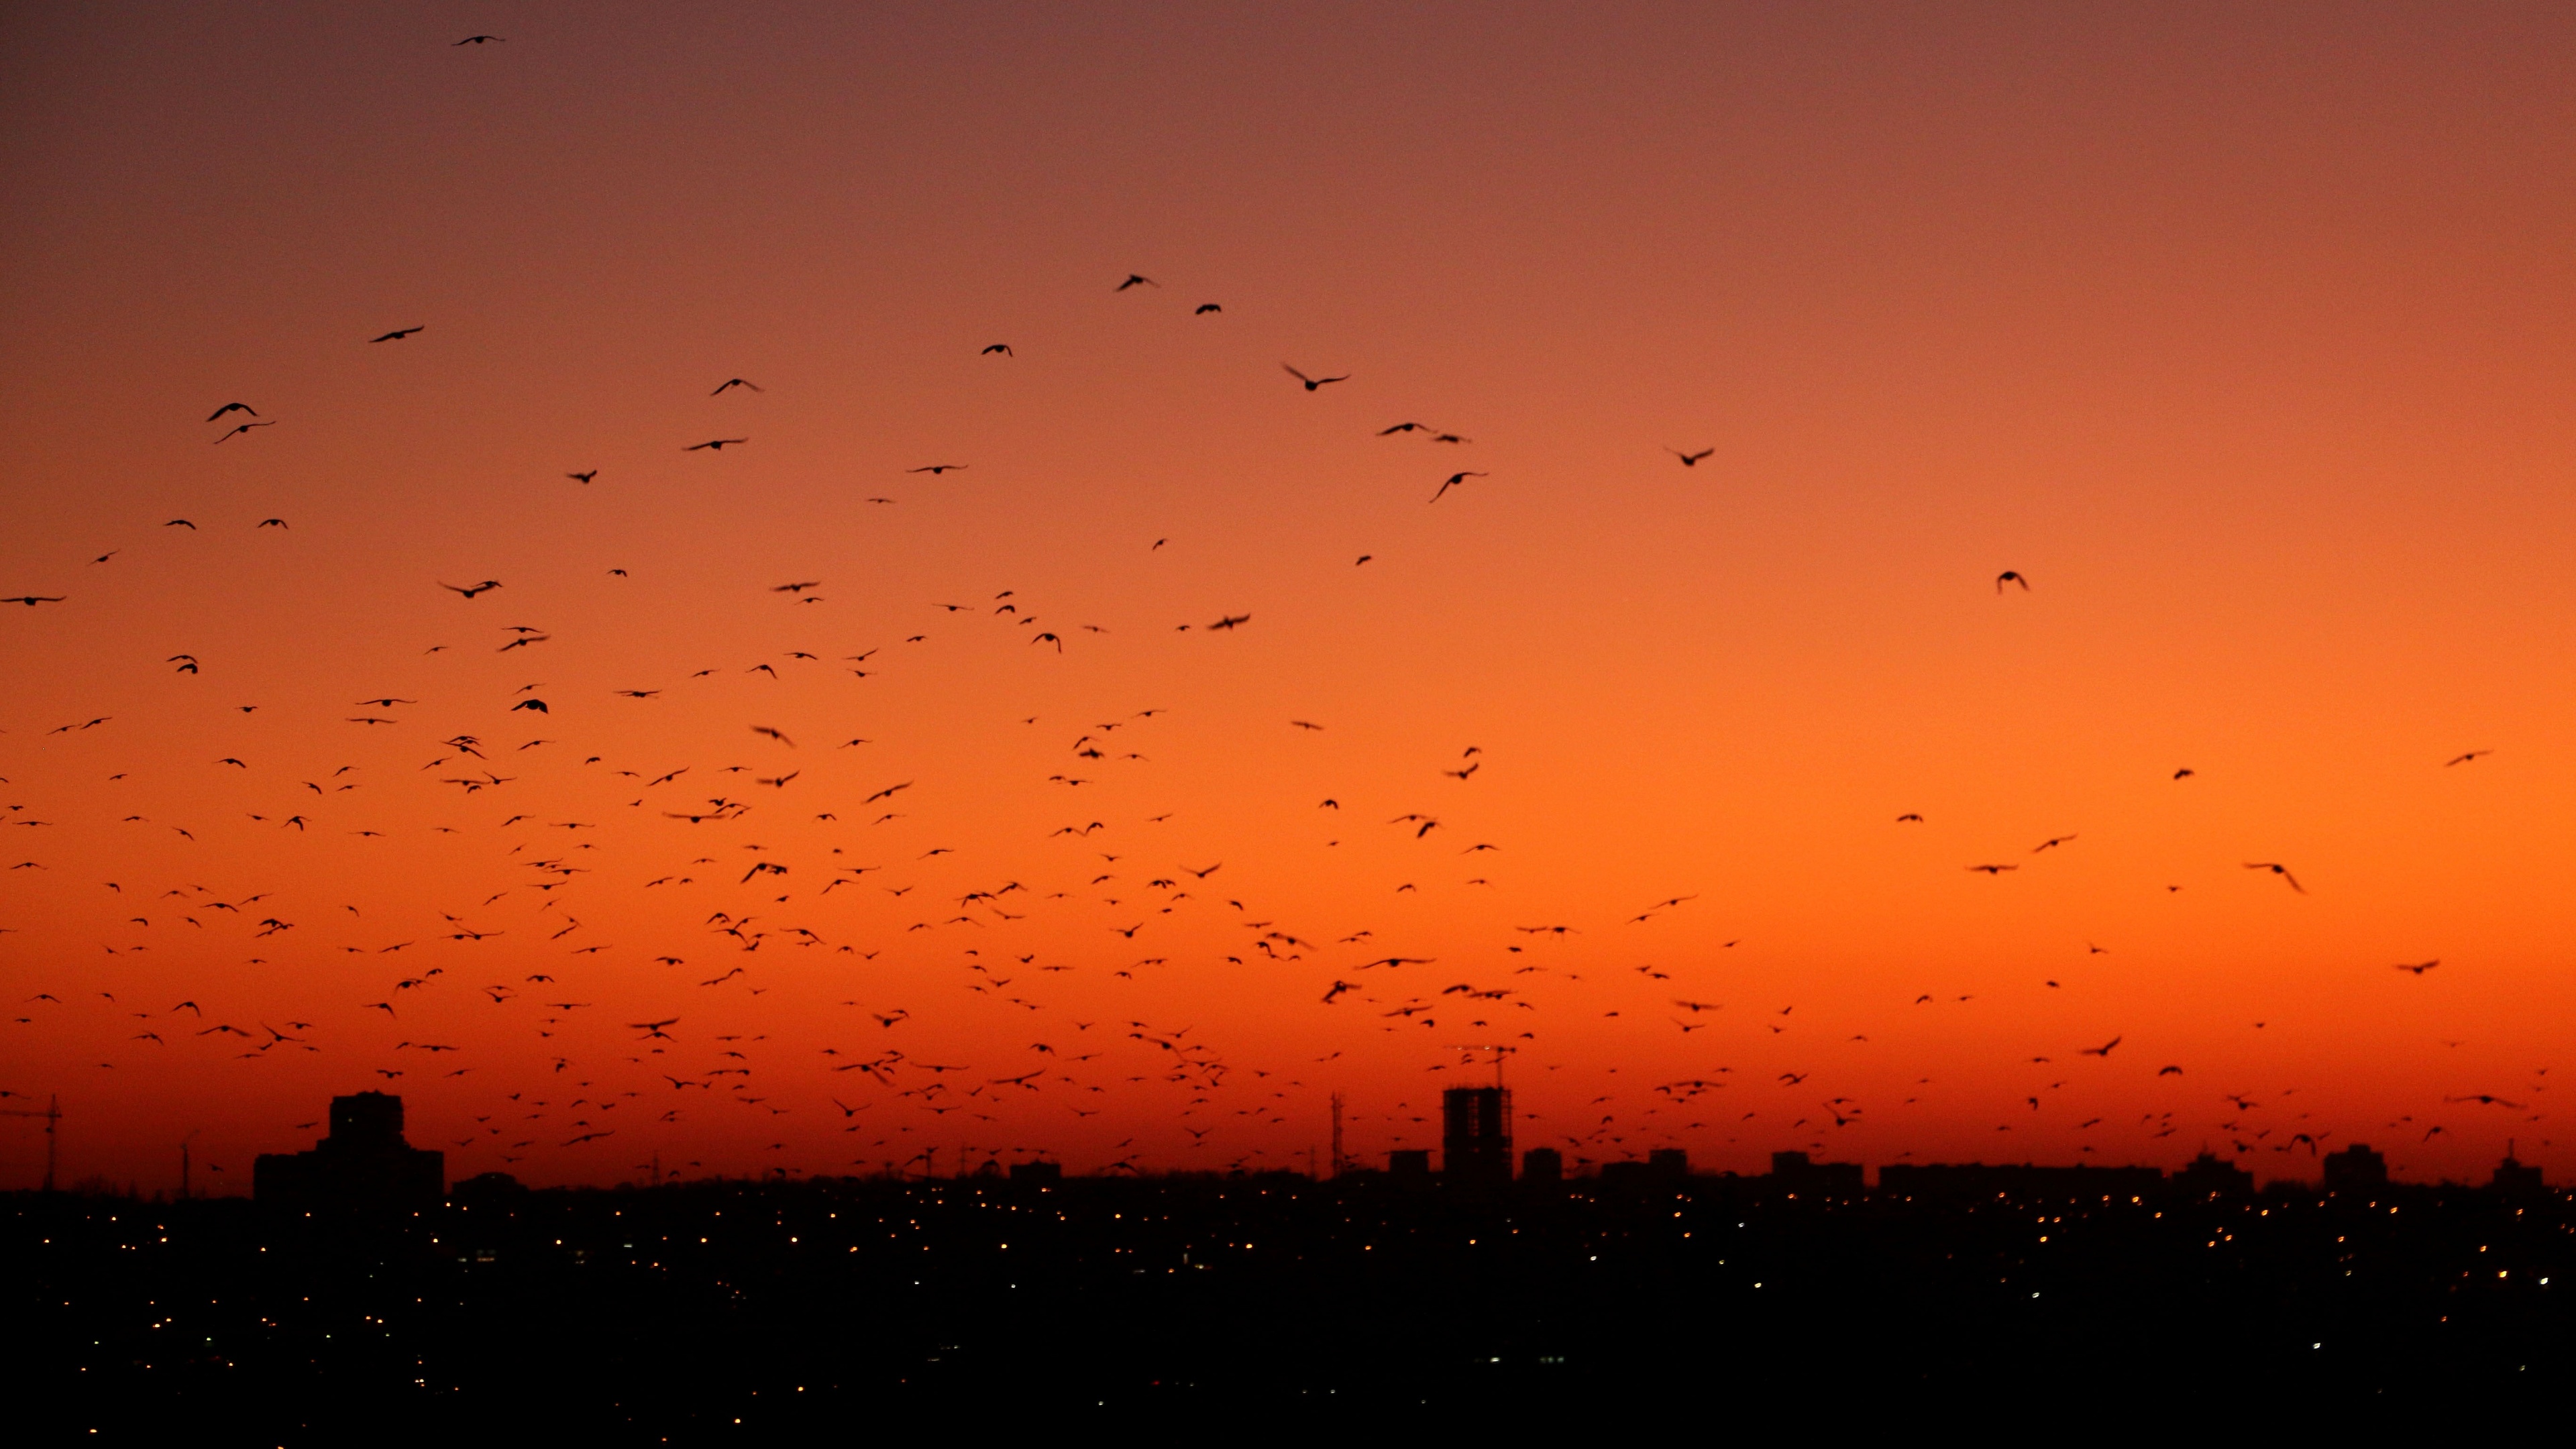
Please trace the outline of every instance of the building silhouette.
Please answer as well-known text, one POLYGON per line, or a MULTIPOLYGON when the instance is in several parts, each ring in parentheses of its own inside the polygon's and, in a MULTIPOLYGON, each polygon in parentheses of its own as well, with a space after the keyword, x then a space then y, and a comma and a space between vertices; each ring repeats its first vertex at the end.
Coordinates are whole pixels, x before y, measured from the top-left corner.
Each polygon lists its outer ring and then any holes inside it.
POLYGON ((1431 1179, 1430 1154, 1427 1149, 1397 1149, 1389 1151, 1387 1173, 1390 1178, 1409 1185, 1427 1185, 1431 1179))
POLYGON ((1061 1163, 1043 1160, 1033 1160, 1012 1164, 1007 1171, 1010 1182, 1043 1185, 1059 1184, 1064 1179, 1061 1163))
MULTIPOLYGON (((1804 1151, 1781 1151, 1771 1154, 1772 1169, 1768 1180, 1771 1187, 1786 1192, 1860 1197, 1864 1187, 1863 1167, 1856 1163, 1814 1163, 1804 1151)), ((1882 1168, 1881 1176, 1884 1187, 1890 1169, 1882 1168)))
POLYGON ((1675 1148, 1650 1150, 1647 1159, 1608 1162, 1601 1165, 1598 1181, 1603 1189, 1639 1190, 1677 1188, 1686 1185, 1688 1174, 1687 1150, 1675 1148))
POLYGON ((311 1150, 295 1154, 260 1154, 254 1164, 254 1197, 259 1202, 297 1208, 335 1207, 411 1208, 437 1205, 445 1196, 443 1152, 411 1148, 402 1135, 404 1117, 401 1097, 371 1091, 333 1098, 329 1112, 330 1133, 311 1150))
POLYGON ((2364 1191, 2387 1187, 2389 1179, 2384 1157, 2364 1144, 2355 1143, 2335 1153, 2326 1154, 2322 1159, 2322 1187, 2325 1192, 2364 1191))
POLYGON ((2197 1195, 2245 1195, 2254 1192, 2254 1181, 2251 1173, 2205 1149, 2186 1167, 2175 1173, 2172 1180, 2175 1186, 2197 1195))
POLYGON ((1501 1185, 1512 1180, 1512 1149, 1510 1096, 1507 1088, 1454 1088, 1443 1091, 1443 1176, 1452 1184, 1501 1185))
POLYGON ((2489 1187, 2500 1195, 2511 1197, 2536 1197, 2545 1194, 2546 1186, 2541 1168, 2535 1164, 2524 1164, 2515 1157, 2513 1143, 2509 1141, 2507 1153, 2494 1171, 2489 1187))
MULTIPOLYGON (((2152 1167, 2043 1166, 2032 1164, 1884 1164, 1879 1171, 1880 1192, 1908 1196, 1958 1197, 2035 1196, 2077 1198, 2132 1197, 2160 1191, 2164 1185, 2163 1173, 2152 1167)), ((2251 1179, 2245 1177, 2241 1191, 2251 1189, 2251 1179)))
POLYGON ((1530 1185, 1551 1186, 1561 1184, 1564 1175, 1562 1154, 1556 1149, 1547 1147, 1536 1147, 1522 1153, 1521 1181, 1530 1185))

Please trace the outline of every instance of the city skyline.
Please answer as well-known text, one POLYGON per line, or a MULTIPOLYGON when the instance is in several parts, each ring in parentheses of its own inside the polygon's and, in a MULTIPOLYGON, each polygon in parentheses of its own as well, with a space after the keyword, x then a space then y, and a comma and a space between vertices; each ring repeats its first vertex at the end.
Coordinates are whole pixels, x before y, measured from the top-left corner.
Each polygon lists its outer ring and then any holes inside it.
POLYGON ((405 1097, 414 1144, 537 1185, 623 1182, 647 1159, 751 1178, 1045 1147, 1076 1172, 1299 1168, 1338 1131, 1353 1158, 1439 1146, 1441 1088, 1507 1081, 1516 1145, 1754 1172, 1770 1157, 2183 1164, 2208 1146, 2268 1180, 2365 1141, 2403 1178, 2480 1180, 2507 1148, 2564 1180, 2550 1092, 2576 999, 2565 821, 2576 804, 2569 421, 2573 18, 2554 13, 2292 6, 2102 16, 2029 8, 1278 11, 560 7, 490 17, 215 7, 147 26, 66 11, 1 19, 0 306, 9 459, 0 536, 0 1190, 36 1185, 54 1099, 62 1173, 162 1189, 246 1191, 255 1155, 309 1147, 316 1103, 372 1086, 405 1097))

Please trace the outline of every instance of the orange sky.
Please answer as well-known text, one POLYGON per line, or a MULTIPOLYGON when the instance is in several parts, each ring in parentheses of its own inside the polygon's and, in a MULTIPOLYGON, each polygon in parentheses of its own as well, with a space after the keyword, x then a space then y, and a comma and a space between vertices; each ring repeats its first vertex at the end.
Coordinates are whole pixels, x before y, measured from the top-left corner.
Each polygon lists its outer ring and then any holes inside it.
MULTIPOLYGON (((1 591, 65 601, 0 608, 0 853, 2 1088, 64 1099, 65 1170, 171 1186, 182 1135, 233 1183, 340 1092, 389 1083, 452 1172, 615 1182, 639 1167, 826 1172, 1044 1148, 1077 1168, 1304 1164, 1342 1091, 1354 1156, 1436 1142, 1436 1096, 1472 1043, 1510 1043, 1522 1142, 1601 1161, 1677 1143, 1704 1166, 1757 1170, 1765 1154, 2165 1162, 2241 1142, 2260 1176, 2313 1172, 2293 1134, 2377 1144, 2408 1174, 2481 1174, 2507 1144, 2563 1173, 2547 1092, 2573 1014, 2576 510, 2568 485, 2576 17, 2448 7, 1910 9, 434 6, 16 12, 0 23, 1 591)), ((35 1180, 42 1138, 0 1125, 0 1184, 35 1180)))

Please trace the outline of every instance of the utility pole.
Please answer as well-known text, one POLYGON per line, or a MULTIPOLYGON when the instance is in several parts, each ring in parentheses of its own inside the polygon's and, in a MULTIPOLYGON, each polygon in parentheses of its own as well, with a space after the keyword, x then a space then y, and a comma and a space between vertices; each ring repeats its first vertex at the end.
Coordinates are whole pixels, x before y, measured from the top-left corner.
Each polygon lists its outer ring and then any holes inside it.
POLYGON ((181 1146, 182 1156, 182 1182, 179 1196, 182 1201, 188 1200, 191 1195, 191 1170, 192 1162, 190 1145, 193 1139, 202 1129, 193 1129, 182 1140, 181 1146))
POLYGON ((55 1191, 58 1159, 58 1124, 61 1116, 58 1094, 49 1096, 48 1108, 42 1112, 26 1109, 0 1109, 0 1115, 28 1118, 39 1118, 45 1120, 46 1146, 46 1165, 42 1190, 49 1195, 55 1191))

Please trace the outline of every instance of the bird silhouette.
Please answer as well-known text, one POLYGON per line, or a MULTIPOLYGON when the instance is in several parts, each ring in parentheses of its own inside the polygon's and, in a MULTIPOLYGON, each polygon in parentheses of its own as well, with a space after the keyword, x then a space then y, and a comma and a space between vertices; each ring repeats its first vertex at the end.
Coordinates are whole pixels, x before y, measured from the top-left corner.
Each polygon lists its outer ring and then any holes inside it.
POLYGON ((1349 379, 1347 375, 1320 377, 1310 377, 1294 367, 1283 363, 1283 369, 1302 383, 1305 390, 1311 393, 1320 390, 1324 385, 1349 379))
POLYGON ((2244 863, 2244 868, 2252 870, 2266 870, 2284 879, 2296 893, 2305 894, 2304 888, 2286 866, 2278 863, 2250 863, 2244 863))

